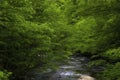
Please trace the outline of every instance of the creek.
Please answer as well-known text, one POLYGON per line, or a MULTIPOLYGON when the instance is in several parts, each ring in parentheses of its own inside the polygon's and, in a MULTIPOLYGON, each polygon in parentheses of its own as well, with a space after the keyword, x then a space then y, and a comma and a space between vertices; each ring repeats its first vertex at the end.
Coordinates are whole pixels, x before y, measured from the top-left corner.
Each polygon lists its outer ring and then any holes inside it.
POLYGON ((63 64, 59 66, 59 69, 55 71, 51 71, 49 68, 48 71, 44 73, 39 73, 41 72, 37 71, 37 69, 35 70, 33 75, 31 79, 28 80, 95 80, 92 76, 91 78, 91 73, 90 73, 88 68, 87 67, 89 60, 90 62, 89 58, 81 56, 82 57, 74 57, 70 58, 70 59, 65 65, 63 62, 63 64))

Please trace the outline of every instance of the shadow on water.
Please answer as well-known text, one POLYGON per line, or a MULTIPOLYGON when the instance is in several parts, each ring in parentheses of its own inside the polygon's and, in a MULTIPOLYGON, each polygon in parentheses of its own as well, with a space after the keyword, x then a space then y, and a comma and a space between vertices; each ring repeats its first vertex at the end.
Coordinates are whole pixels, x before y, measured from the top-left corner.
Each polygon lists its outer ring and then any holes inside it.
MULTIPOLYGON (((39 72, 38 71, 34 72, 34 74, 31 79, 28 80, 84 80, 79 78, 85 76, 87 76, 87 78, 90 74, 87 68, 87 65, 89 61, 89 59, 85 57, 79 57, 75 58, 77 57, 72 57, 68 63, 68 64, 60 66, 58 67, 60 68, 56 71, 50 71, 50 70, 46 73, 43 74, 39 72)), ((83 79, 86 80, 95 80, 93 79, 83 79)))

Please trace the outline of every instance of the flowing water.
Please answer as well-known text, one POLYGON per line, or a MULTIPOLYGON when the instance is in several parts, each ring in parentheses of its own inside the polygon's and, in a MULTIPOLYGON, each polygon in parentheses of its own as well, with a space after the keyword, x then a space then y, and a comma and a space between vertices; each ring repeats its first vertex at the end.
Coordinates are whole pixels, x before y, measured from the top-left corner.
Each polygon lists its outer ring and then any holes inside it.
POLYGON ((47 72, 43 74, 42 75, 39 71, 35 71, 34 76, 30 79, 28 80, 94 80, 90 75, 90 74, 87 68, 87 65, 89 61, 89 59, 85 57, 79 57, 75 58, 71 58, 69 62, 65 65, 64 64, 58 67, 60 68, 56 71, 47 70, 49 71, 47 72))

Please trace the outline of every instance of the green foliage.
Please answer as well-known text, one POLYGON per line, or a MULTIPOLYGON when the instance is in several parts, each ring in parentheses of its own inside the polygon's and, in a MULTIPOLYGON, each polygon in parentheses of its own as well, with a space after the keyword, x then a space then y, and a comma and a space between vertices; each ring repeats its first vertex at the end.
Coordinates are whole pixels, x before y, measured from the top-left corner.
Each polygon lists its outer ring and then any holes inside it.
POLYGON ((10 80, 8 79, 11 74, 11 72, 3 71, 5 72, 1 71, 0 72, 0 80, 10 80))
POLYGON ((21 0, 23 1, 15 0, 17 1, 13 0, 9 1, 10 0, 4 0, 0 2, 0 9, 1 7, 0 16, 0 67, 8 70, 13 72, 13 77, 15 77, 15 79, 24 79, 21 77, 26 75, 25 74, 31 69, 38 66, 43 67, 52 68, 56 68, 56 65, 59 65, 58 62, 62 62, 65 61, 64 59, 68 58, 69 55, 71 55, 69 43, 68 38, 71 34, 66 23, 62 23, 65 21, 62 21, 64 15, 60 15, 61 11, 60 7, 55 5, 58 5, 58 2, 50 1, 52 2, 46 1, 48 0, 39 2, 41 3, 34 2, 31 0, 21 0), (40 9, 40 12, 42 9, 43 13, 39 14, 38 14, 40 9), (49 6, 51 7, 48 7, 49 3, 52 4, 49 6), (54 19, 58 19, 58 21, 56 20, 54 19), (54 5, 52 5, 53 2, 54 5), (54 10, 51 9, 55 8, 54 9, 54 10), (47 17, 46 18, 46 19, 43 18, 47 17))
POLYGON ((120 77, 120 72, 119 74, 120 68, 120 62, 119 62, 114 65, 109 65, 102 73, 98 75, 98 80, 120 80, 119 75, 120 77))
POLYGON ((73 49, 76 49, 74 51, 80 50, 82 53, 87 52, 94 52, 94 46, 96 45, 92 44, 95 42, 94 37, 95 32, 92 30, 96 27, 96 23, 95 20, 92 16, 85 18, 83 18, 78 22, 75 24, 75 31, 73 35, 73 40, 74 38, 73 43, 74 43, 73 46, 74 44, 73 49))
MULTIPOLYGON (((73 43, 72 46, 73 52, 76 51, 80 51, 81 53, 88 54, 92 54, 93 57, 95 55, 93 54, 100 56, 101 59, 100 60, 96 58, 97 60, 92 61, 89 66, 91 67, 100 66, 104 66, 107 64, 111 64, 112 66, 112 63, 108 63, 110 62, 119 62, 119 56, 120 38, 120 26, 119 28, 120 22, 120 17, 119 12, 120 6, 120 1, 118 0, 80 0, 82 1, 76 0, 69 0, 67 6, 66 4, 67 8, 65 10, 66 17, 68 21, 67 22, 73 26, 74 26, 74 30, 73 28, 75 34, 73 34, 72 39, 73 43), (107 59, 109 62, 108 62, 107 61, 102 59, 107 59)), ((104 72, 101 74, 99 75, 98 80, 102 75, 103 74, 105 74, 106 78, 100 79, 101 80, 115 80, 120 79, 115 77, 118 77, 114 75, 119 74, 119 69, 116 69, 116 72, 112 71, 109 71, 109 68, 104 70, 107 71, 109 72, 104 72), (113 77, 108 76, 106 75, 109 74, 113 77)))
POLYGON ((114 61, 115 60, 116 61, 120 59, 120 48, 118 48, 120 47, 108 50, 101 55, 107 58, 109 58, 109 59, 114 61))
POLYGON ((107 62, 106 61, 101 59, 102 60, 95 60, 90 62, 88 66, 90 68, 102 66, 106 66, 107 64, 107 62))
MULTIPOLYGON (((66 60, 70 58, 68 57, 77 51, 79 51, 83 54, 91 54, 92 56, 97 55, 108 59, 116 62, 119 62, 120 46, 120 16, 119 12, 120 6, 120 1, 118 0, 64 0, 1 0, 0 3, 0 69, 7 69, 8 71, 12 71, 13 75, 17 80, 19 79, 21 80, 21 76, 25 75, 29 70, 39 65, 41 67, 46 69, 49 68, 57 68, 57 67, 61 62, 65 62, 66 60)), ((100 59, 101 60, 96 60, 90 63, 90 66, 102 66, 105 64, 110 64, 104 60, 100 59)), ((104 71, 102 72, 111 74, 114 69, 117 71, 118 70, 114 68, 118 68, 119 64, 120 63, 117 63, 111 70, 109 73, 109 68, 104 71)), ((9 75, 8 74, 10 73, 4 72, 0 72, 0 78, 5 78, 5 74, 7 79, 9 75)), ((113 76, 112 80, 115 78, 117 80, 116 75, 120 75, 115 72, 115 76, 113 76)), ((108 80, 111 80, 109 76, 108 76, 104 79, 108 80)))

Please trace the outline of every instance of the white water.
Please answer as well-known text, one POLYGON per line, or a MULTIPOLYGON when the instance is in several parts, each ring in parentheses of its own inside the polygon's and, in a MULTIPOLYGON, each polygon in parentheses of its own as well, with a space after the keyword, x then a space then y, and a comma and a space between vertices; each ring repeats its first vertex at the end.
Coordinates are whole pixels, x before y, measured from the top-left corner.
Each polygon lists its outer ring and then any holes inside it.
POLYGON ((68 63, 68 64, 60 66, 58 70, 55 72, 49 72, 45 74, 40 75, 42 74, 40 72, 36 72, 31 80, 96 80, 92 77, 91 77, 89 72, 88 71, 86 66, 89 61, 86 57, 81 57, 77 58, 71 58, 71 59, 68 63))

